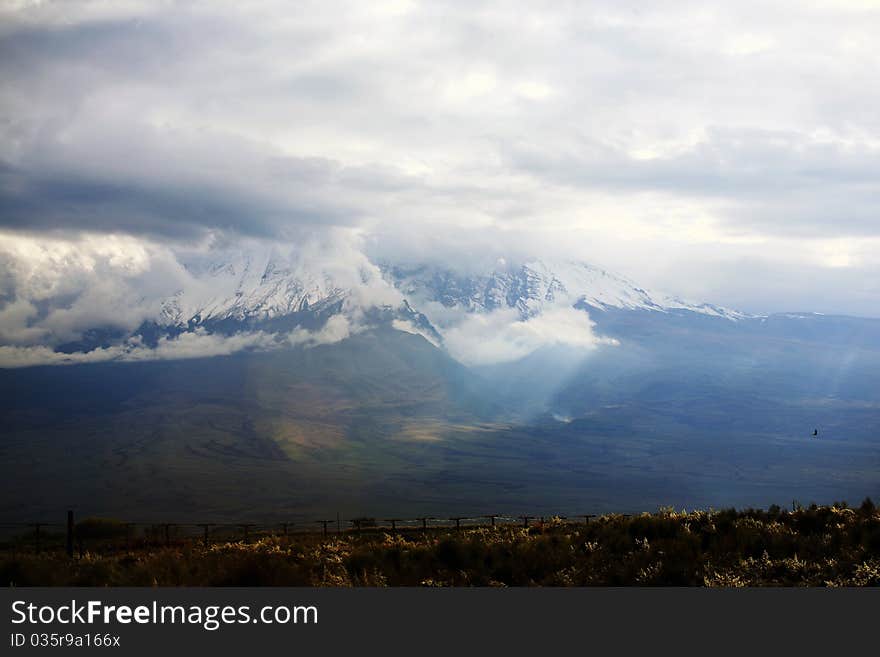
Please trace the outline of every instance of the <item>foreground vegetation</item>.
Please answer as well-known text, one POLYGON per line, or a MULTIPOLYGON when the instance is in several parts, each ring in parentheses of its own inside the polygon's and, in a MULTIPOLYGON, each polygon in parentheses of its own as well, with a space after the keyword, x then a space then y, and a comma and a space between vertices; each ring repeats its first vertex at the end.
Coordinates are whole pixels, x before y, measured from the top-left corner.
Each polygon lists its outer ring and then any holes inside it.
POLYGON ((246 585, 327 586, 558 586, 624 585, 747 586, 880 586, 880 511, 868 499, 856 510, 841 504, 797 509, 791 512, 779 509, 676 512, 670 510, 630 517, 610 514, 579 525, 556 519, 530 528, 507 526, 392 531, 378 530, 327 536, 260 537, 252 542, 225 542, 204 547, 197 541, 103 553, 87 552, 71 560, 60 550, 36 554, 4 554, 0 559, 0 577, 6 585, 213 586, 246 585))

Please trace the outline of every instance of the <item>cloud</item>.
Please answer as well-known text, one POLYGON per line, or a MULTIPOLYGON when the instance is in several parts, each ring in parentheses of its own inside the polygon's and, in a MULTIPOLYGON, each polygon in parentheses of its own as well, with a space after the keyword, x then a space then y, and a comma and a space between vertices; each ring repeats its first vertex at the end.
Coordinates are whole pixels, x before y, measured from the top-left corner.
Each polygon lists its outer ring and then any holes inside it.
POLYGON ((155 360, 200 358, 230 354, 244 350, 265 350, 277 347, 278 343, 276 336, 259 331, 248 333, 239 333, 228 336, 207 333, 202 329, 197 329, 191 332, 184 333, 172 338, 161 338, 154 349, 144 348, 135 342, 135 347, 124 353, 121 360, 155 360))
POLYGON ((580 350, 590 350, 602 344, 617 345, 616 340, 597 336, 593 331, 594 324, 586 312, 567 307, 547 308, 539 315, 522 320, 516 309, 506 308, 487 313, 467 315, 456 325, 446 330, 444 340, 447 349, 460 362, 470 365, 488 365, 518 360, 544 347, 562 346, 580 350))
POLYGON ((590 190, 618 190, 625 193, 662 193, 693 199, 713 206, 720 229, 763 234, 826 236, 833 231, 835 237, 877 235, 880 201, 875 184, 880 177, 880 142, 845 144, 787 130, 722 129, 712 128, 695 143, 684 145, 670 152, 636 153, 590 140, 576 142, 552 152, 513 147, 510 156, 512 165, 549 181, 590 190))
POLYGON ((269 333, 263 331, 241 332, 230 335, 211 333, 200 327, 172 337, 160 337, 155 347, 147 346, 139 336, 127 339, 123 344, 97 348, 89 351, 60 352, 46 346, 38 345, 26 346, 0 345, 0 368, 15 368, 45 365, 67 365, 115 361, 120 362, 191 359, 230 355, 241 351, 265 351, 294 347, 308 348, 342 341, 366 327, 353 327, 347 318, 341 315, 330 317, 321 329, 310 331, 298 327, 288 334, 269 333))
MULTIPOLYGON (((630 276, 659 276, 672 292, 694 284, 693 273, 675 275, 701 249, 699 280, 715 280, 716 263, 743 261, 741 245, 758 245, 747 258, 790 279, 804 266, 786 257, 794 249, 820 279, 832 269, 838 309, 876 315, 878 297, 853 293, 880 265, 878 249, 856 258, 822 256, 829 242, 843 238, 873 243, 880 238, 877 188, 880 135, 877 35, 880 11, 873 3, 741 2, 695 8, 691 2, 584 2, 544 8, 528 2, 359 3, 306 1, 294 14, 281 0, 267 0, 244 8, 238 2, 69 2, 7 2, 0 6, 0 228, 6 232, 66 234, 76 244, 85 233, 136 236, 146 244, 173 243, 175 250, 219 235, 297 245, 323 231, 355 231, 390 258, 413 258, 415 253, 466 264, 487 255, 559 253, 595 261, 630 276)), ((787 307, 789 288, 766 280, 751 297, 754 280, 746 276, 738 289, 708 289, 708 300, 731 293, 747 309, 767 303, 787 307)), ((5 308, 6 341, 26 344, 45 309, 24 293, 22 302, 5 308)), ((82 322, 73 311, 57 314, 57 334, 82 322)), ((115 288, 95 290, 95 300, 133 298, 115 288)), ((108 315, 137 320, 114 302, 108 315)), ((84 296, 80 308, 102 309, 84 296)))
POLYGON ((57 365, 90 363, 118 359, 121 355, 120 349, 115 347, 103 349, 97 349, 90 352, 78 352, 70 354, 54 351, 51 347, 39 346, 31 346, 25 347, 5 345, 0 345, 0 367, 8 369, 44 365, 57 365))
POLYGON ((279 347, 279 337, 262 332, 240 333, 228 336, 207 333, 204 329, 197 329, 171 338, 165 337, 160 338, 156 347, 148 347, 137 337, 127 340, 124 344, 91 350, 86 352, 63 353, 44 346, 32 346, 24 347, 4 345, 0 347, 0 368, 14 368, 41 365, 65 365, 114 361, 124 362, 154 360, 171 360, 201 358, 226 355, 245 350, 265 350, 279 347))
MULTIPOLYGON (((145 322, 185 325, 197 315, 207 321, 213 312, 232 312, 244 289, 259 295, 272 294, 272 288, 259 288, 261 275, 278 271, 284 281, 295 281, 307 287, 299 291, 317 302, 339 291, 342 296, 342 318, 334 318, 316 335, 301 333, 302 340, 316 344, 339 339, 359 330, 365 310, 375 307, 397 307, 404 301, 400 293, 384 280, 380 271, 360 250, 358 236, 347 232, 321 232, 305 236, 297 244, 220 236, 190 245, 174 246, 130 236, 93 233, 74 235, 26 235, 0 232, 0 344, 57 346, 78 340, 91 329, 108 329, 124 335, 133 332, 145 322), (167 316, 172 307, 178 311, 179 317, 167 316)), ((290 298, 251 299, 252 310, 275 302, 283 311, 290 298)))
POLYGON ((311 331, 301 328, 297 328, 288 335, 287 339, 290 344, 294 346, 302 345, 308 347, 337 343, 348 338, 354 333, 364 330, 362 326, 352 326, 350 319, 343 315, 335 315, 330 317, 322 328, 315 331, 311 331))
POLYGON ((114 125, 111 118, 100 126, 70 126, 63 142, 45 146, 45 151, 32 153, 20 163, 0 163, 0 225, 17 229, 69 229, 96 230, 187 239, 202 236, 212 228, 259 236, 295 235, 291 230, 302 227, 351 225, 358 222, 365 209, 358 201, 358 186, 382 185, 385 172, 366 170, 350 172, 337 162, 318 158, 291 157, 223 134, 197 134, 122 124, 114 125), (350 179, 359 175, 357 185, 350 179))
POLYGON ((0 344, 32 344, 36 342, 52 345, 79 338, 83 331, 95 328, 113 328, 129 332, 147 318, 157 315, 161 300, 186 283, 189 276, 168 248, 124 235, 34 236, 0 233, 0 344))

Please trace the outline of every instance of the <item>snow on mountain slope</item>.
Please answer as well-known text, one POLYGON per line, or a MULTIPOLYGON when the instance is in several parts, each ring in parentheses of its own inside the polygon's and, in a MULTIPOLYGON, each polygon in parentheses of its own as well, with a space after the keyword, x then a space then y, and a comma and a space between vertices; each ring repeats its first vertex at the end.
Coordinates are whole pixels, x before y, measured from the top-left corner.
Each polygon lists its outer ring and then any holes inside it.
POLYGON ((490 364, 507 361, 559 346, 581 351, 623 343, 631 333, 661 327, 729 329, 735 324, 740 335, 791 337, 853 345, 877 332, 876 321, 805 314, 754 316, 710 304, 698 304, 647 290, 624 278, 583 262, 539 260, 513 264, 501 260, 479 273, 426 264, 376 266, 357 246, 340 243, 290 245, 240 242, 230 246, 177 253, 156 292, 133 302, 138 308, 127 322, 102 322, 81 331, 76 338, 36 345, 0 345, 0 368, 5 360, 16 366, 105 360, 194 357, 245 349, 266 349, 280 346, 330 344, 375 327, 417 333, 464 364, 490 364))
POLYGON ((223 319, 269 319, 311 309, 315 310, 345 299, 350 292, 337 283, 329 273, 307 267, 301 262, 282 259, 271 252, 237 253, 229 259, 211 261, 191 266, 192 285, 180 291, 162 304, 160 323, 166 325, 185 325, 223 319))
POLYGON ((244 330, 289 331, 297 326, 316 331, 337 314, 350 333, 380 325, 420 334, 464 363, 486 363, 518 358, 544 346, 561 345, 588 349, 600 344, 615 344, 614 336, 596 334, 591 316, 609 309, 670 313, 691 312, 736 321, 747 315, 708 304, 692 304, 677 298, 649 292, 626 279, 584 263, 568 261, 551 262, 535 260, 513 266, 501 260, 492 271, 474 276, 427 264, 408 268, 391 265, 376 266, 359 253, 342 258, 335 252, 305 257, 303 252, 266 249, 213 253, 186 265, 191 277, 189 285, 164 302, 157 324, 186 331, 203 328, 231 333, 244 330))
POLYGON ((432 303, 468 312, 490 312, 504 308, 515 308, 523 319, 536 316, 550 306, 584 304, 599 311, 611 308, 664 312, 685 311, 736 320, 749 316, 743 313, 709 304, 694 304, 676 297, 650 292, 626 279, 585 263, 569 261, 549 262, 534 260, 521 265, 510 265, 502 261, 489 273, 473 276, 463 276, 447 269, 425 266, 407 268, 387 265, 382 268, 390 280, 416 308, 432 303))
POLYGON ((188 276, 187 283, 175 294, 164 301, 157 322, 167 326, 184 326, 222 320, 233 320, 257 322, 304 312, 321 312, 341 302, 347 311, 356 312, 373 307, 400 307, 404 302, 402 295, 384 280, 380 271, 360 252, 338 248, 309 248, 246 247, 216 251, 190 257, 185 263, 188 276))
POLYGON ((280 327, 274 320, 288 319, 284 326, 304 325, 316 330, 332 317, 342 316, 351 332, 381 324, 422 335, 436 345, 443 339, 425 317, 412 308, 400 293, 384 279, 380 271, 360 253, 321 252, 312 250, 288 251, 274 249, 251 249, 213 253, 188 263, 189 282, 185 287, 162 302, 160 312, 155 321, 158 326, 186 330, 203 327, 213 330, 222 324, 225 332, 240 330, 267 329, 275 333, 280 327))

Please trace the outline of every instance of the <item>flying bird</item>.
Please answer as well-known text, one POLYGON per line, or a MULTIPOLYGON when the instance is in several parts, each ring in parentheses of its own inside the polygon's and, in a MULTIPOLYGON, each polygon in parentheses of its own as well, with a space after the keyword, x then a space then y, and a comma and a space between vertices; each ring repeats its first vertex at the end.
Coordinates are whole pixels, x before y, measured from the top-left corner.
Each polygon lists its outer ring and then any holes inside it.
POLYGON ((813 434, 814 437, 817 437, 818 435, 818 429, 814 429, 813 434))

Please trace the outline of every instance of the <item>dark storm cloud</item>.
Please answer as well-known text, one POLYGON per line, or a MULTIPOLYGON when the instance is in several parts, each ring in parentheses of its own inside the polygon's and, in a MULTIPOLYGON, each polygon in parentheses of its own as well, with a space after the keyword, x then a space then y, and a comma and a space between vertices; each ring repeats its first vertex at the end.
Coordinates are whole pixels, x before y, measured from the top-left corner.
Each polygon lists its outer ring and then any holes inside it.
MULTIPOLYGON (((175 185, 166 182, 151 184, 128 180, 114 180, 111 176, 86 178, 73 171, 52 176, 37 172, 29 172, 0 164, 0 227, 24 230, 56 229, 127 233, 192 239, 202 234, 205 229, 219 229, 265 237, 276 236, 286 226, 315 226, 346 225, 358 219, 358 209, 315 198, 310 200, 305 192, 301 199, 275 198, 224 185, 222 181, 175 185)), ((316 176, 313 166, 297 167, 297 163, 285 162, 283 177, 290 187, 313 183, 313 189, 333 186, 332 174, 316 176)))
MULTIPOLYGON (((7 147, 3 154, 13 161, 0 161, 0 227, 31 230, 87 230, 190 238, 209 228, 262 236, 277 236, 286 226, 347 225, 357 222, 362 211, 345 197, 373 184, 380 189, 395 185, 393 172, 360 166, 348 169, 325 157, 288 157, 266 144, 197 127, 188 132, 149 125, 136 97, 127 97, 131 88, 154 85, 168 98, 188 98, 199 84, 221 88, 228 82, 221 67, 203 70, 190 51, 219 48, 240 52, 252 45, 252 37, 223 17, 193 17, 186 14, 47 26, 4 27, 0 32, 0 75, 7 84, 1 95, 6 108, 0 130, 7 147), (122 108, 103 117, 94 97, 106 94, 108 106, 120 101, 122 108)), ((293 80, 290 92, 304 94, 322 89, 330 95, 341 86, 315 76, 293 80)), ((241 79, 241 94, 247 94, 247 79, 241 79)))

